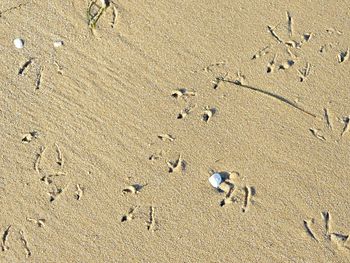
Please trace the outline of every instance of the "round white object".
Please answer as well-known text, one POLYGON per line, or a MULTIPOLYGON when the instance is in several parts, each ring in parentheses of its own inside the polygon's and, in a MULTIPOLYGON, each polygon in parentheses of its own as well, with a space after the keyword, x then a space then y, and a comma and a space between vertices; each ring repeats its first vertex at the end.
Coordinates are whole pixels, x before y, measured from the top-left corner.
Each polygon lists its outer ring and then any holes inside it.
POLYGON ((222 182, 222 178, 220 174, 218 173, 214 173, 210 178, 209 176, 209 181, 212 186, 216 188, 220 187, 219 186, 222 182))
POLYGON ((53 44, 55 48, 57 48, 63 46, 63 41, 59 40, 60 41, 55 41, 53 44))
POLYGON ((24 40, 23 40, 19 38, 15 38, 13 42, 16 48, 21 49, 24 47, 24 40))

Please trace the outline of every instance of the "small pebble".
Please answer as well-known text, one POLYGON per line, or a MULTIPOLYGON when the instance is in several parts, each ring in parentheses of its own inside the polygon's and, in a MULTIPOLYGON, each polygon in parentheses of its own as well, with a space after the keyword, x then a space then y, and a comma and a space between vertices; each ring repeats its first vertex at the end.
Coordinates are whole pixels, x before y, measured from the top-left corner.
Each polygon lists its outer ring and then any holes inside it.
POLYGON ((63 41, 59 40, 60 41, 55 41, 53 45, 54 45, 55 49, 56 48, 63 46, 63 41))
POLYGON ((220 174, 218 173, 214 173, 209 179, 210 184, 214 187, 216 188, 220 187, 219 186, 222 182, 222 178, 220 174))
POLYGON ((13 42, 16 48, 21 49, 24 47, 24 40, 23 40, 19 38, 15 38, 13 42))

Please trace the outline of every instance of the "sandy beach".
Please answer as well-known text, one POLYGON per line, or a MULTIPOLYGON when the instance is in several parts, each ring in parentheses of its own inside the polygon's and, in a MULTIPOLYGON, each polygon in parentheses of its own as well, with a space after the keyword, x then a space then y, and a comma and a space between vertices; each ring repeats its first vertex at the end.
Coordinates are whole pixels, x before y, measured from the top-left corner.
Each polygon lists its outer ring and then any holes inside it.
POLYGON ((122 1, 1 0, 0 5, 0 135, 0 262, 85 262, 220 262, 343 263, 350 262, 350 178, 348 169, 350 154, 350 31, 350 10, 348 1, 233 1, 229 0, 207 1, 122 1))

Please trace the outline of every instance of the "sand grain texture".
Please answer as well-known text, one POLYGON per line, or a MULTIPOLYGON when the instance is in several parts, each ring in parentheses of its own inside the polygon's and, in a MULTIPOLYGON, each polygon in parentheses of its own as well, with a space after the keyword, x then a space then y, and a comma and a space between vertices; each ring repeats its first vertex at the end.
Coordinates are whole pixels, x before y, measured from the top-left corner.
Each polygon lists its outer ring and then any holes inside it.
POLYGON ((350 262, 350 208, 348 194, 350 185, 349 168, 350 63, 347 59, 350 45, 350 13, 347 1, 272 1, 112 1, 92 31, 88 26, 86 14, 89 1, 19 1, 1 0, 0 5, 0 129, 1 133, 0 192, 0 262, 350 262), (222 192, 214 190, 208 182, 210 172, 230 172, 222 192), (125 194, 124 188, 135 185, 146 186, 134 193, 125 194), (25 41, 24 49, 15 49, 13 39, 20 37, 25 41), (65 44, 56 49, 52 44, 58 40, 65 44), (172 94, 182 90, 181 96, 172 94))

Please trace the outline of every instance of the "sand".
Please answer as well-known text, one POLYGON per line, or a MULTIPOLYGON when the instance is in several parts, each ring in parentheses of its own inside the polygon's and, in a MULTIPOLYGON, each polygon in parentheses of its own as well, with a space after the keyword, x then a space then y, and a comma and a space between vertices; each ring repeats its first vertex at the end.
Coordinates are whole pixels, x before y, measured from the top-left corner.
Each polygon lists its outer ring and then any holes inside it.
POLYGON ((87 15, 89 1, 42 1, 2 0, 0 4, 0 108, 1 112, 0 219, 0 262, 350 262, 349 148, 350 140, 349 124, 350 106, 349 81, 350 13, 347 1, 168 1, 113 1, 103 10, 99 1, 90 10, 90 28, 87 15), (215 172, 220 173, 224 181, 217 190, 207 180, 215 172), (24 49, 17 49, 12 42, 17 38, 24 39, 24 49), (93 18, 100 11, 101 16, 93 18))

